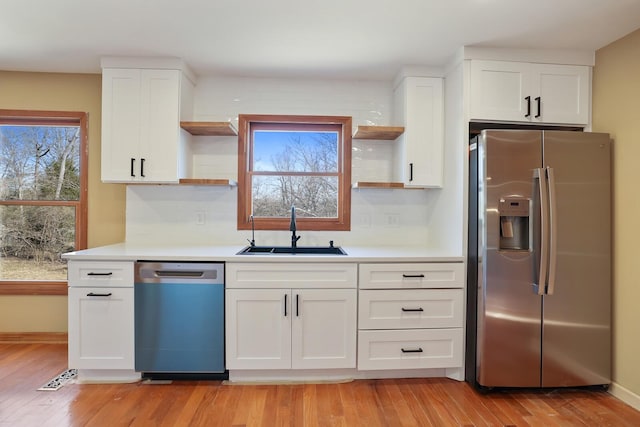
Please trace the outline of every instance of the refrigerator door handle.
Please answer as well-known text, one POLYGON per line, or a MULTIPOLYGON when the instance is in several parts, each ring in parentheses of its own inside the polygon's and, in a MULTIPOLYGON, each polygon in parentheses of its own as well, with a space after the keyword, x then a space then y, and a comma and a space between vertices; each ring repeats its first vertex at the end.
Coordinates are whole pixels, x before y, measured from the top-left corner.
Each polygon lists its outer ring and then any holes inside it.
POLYGON ((546 290, 546 283, 549 255, 548 243, 547 238, 549 234, 548 214, 548 193, 547 176, 543 168, 536 168, 534 171, 534 179, 538 179, 539 183, 538 183, 540 206, 540 218, 541 228, 540 247, 539 270, 539 276, 537 285, 534 283, 534 291, 539 295, 544 295, 546 290))
POLYGON ((556 265, 557 257, 557 210, 556 193, 554 172, 553 168, 547 166, 546 171, 548 187, 549 207, 549 253, 548 276, 548 280, 546 294, 551 295, 553 294, 555 286, 556 265))

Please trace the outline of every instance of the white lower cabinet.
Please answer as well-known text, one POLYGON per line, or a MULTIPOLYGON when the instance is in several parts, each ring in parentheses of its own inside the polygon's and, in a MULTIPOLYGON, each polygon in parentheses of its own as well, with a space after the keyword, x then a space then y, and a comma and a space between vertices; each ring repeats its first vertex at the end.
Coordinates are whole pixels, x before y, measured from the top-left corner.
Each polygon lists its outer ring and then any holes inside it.
POLYGON ((457 379, 462 379, 464 301, 462 263, 397 263, 393 264, 360 264, 358 353, 358 369, 362 371, 421 369, 444 369, 457 379))
POLYGON ((356 368, 356 339, 357 335, 356 322, 356 309, 357 291, 353 289, 333 289, 329 290, 306 289, 292 291, 292 368, 299 369, 356 368))
POLYGON ((384 330, 360 331, 358 350, 359 355, 358 366, 359 370, 379 370, 447 368, 462 366, 463 334, 462 328, 447 329, 392 330, 384 330))
POLYGON ((227 283, 225 308, 226 324, 226 367, 230 370, 321 369, 356 368, 357 311, 356 266, 349 264, 342 265, 330 264, 229 264, 227 266, 227 283), (307 279, 310 283, 309 287, 285 288, 273 288, 275 283, 303 285, 307 279), (343 288, 331 288, 338 285, 343 288))
POLYGON ((78 379, 82 382, 129 382, 138 380, 141 376, 135 372, 134 347, 134 311, 133 262, 79 261, 68 261, 68 367, 74 369, 78 369, 78 379))
POLYGON ((133 325, 134 301, 134 288, 117 288, 71 287, 68 294, 69 300, 69 367, 79 369, 134 369, 134 329, 133 325))
POLYGON ((290 298, 290 291, 282 289, 227 289, 225 297, 226 333, 226 369, 286 369, 291 367, 291 318, 289 302, 290 298))
POLYGON ((405 329, 428 328, 459 328, 463 321, 463 289, 420 289, 407 291, 403 290, 374 290, 359 290, 359 329, 405 329))

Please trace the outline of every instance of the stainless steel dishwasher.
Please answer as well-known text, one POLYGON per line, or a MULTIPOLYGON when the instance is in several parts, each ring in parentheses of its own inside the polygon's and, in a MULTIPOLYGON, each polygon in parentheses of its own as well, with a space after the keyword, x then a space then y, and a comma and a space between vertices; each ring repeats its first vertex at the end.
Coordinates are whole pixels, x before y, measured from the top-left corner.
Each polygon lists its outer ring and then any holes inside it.
POLYGON ((226 378, 224 358, 224 263, 188 262, 166 262, 140 261, 135 264, 135 281, 134 285, 135 305, 135 370, 142 373, 143 377, 153 379, 226 378))

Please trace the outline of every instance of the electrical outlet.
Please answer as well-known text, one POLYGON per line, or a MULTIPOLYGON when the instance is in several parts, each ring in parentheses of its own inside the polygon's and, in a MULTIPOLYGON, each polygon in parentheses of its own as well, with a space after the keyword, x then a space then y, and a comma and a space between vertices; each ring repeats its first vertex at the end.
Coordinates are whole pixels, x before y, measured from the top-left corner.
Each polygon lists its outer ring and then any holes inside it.
POLYGON ((400 214, 396 213, 389 213, 385 214, 385 227, 392 228, 399 227, 400 225, 400 214))
POLYGON ((196 211, 196 225, 205 225, 206 223, 206 212, 204 211, 196 211))
POLYGON ((366 213, 359 215, 359 226, 362 228, 370 228, 371 226, 371 215, 367 213, 366 213))

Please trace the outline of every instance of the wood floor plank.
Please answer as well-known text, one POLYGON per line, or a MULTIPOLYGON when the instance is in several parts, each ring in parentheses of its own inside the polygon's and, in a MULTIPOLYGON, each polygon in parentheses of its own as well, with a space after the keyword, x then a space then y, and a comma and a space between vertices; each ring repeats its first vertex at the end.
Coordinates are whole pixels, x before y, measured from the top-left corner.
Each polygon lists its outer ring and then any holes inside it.
POLYGON ((318 427, 318 414, 316 388, 316 384, 304 384, 303 401, 303 425, 311 427, 318 427))
POLYGON ((370 426, 375 427, 384 425, 384 413, 381 407, 378 403, 376 394, 375 393, 375 381, 372 380, 354 381, 354 397, 357 403, 357 411, 360 419, 359 426, 370 426))
POLYGON ((538 426, 585 427, 600 426, 631 427, 640 426, 640 412, 602 390, 568 389, 544 390, 498 390, 481 394, 468 384, 444 378, 361 380, 337 384, 226 385, 219 381, 176 381, 171 384, 68 384, 57 391, 36 391, 39 387, 67 368, 66 345, 37 343, 0 344, 0 427, 144 426, 235 427, 261 426, 265 427, 398 426, 461 426, 470 427, 493 426, 538 426))
POLYGON ((427 386, 421 388, 422 395, 425 400, 425 406, 429 411, 430 418, 435 425, 460 425, 455 413, 453 413, 454 404, 444 396, 437 389, 437 382, 431 378, 427 386))

